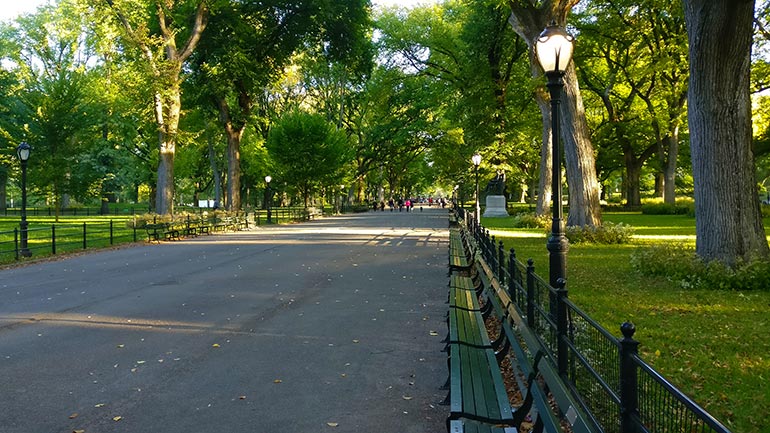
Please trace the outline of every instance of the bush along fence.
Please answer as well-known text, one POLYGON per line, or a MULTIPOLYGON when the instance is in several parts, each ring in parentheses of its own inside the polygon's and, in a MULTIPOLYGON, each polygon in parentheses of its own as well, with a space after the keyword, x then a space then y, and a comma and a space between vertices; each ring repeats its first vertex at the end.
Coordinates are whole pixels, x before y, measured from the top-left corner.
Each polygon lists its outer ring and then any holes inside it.
POLYGON ((484 227, 477 223, 471 213, 458 208, 457 218, 471 234, 484 261, 488 264, 499 283, 507 292, 525 327, 536 337, 536 347, 528 347, 529 353, 542 352, 545 360, 557 370, 560 380, 598 431, 609 433, 637 433, 660 432, 696 433, 731 433, 727 428, 667 380, 640 357, 637 349, 639 343, 633 339, 635 328, 632 323, 623 323, 620 328, 623 338, 616 338, 569 300, 567 290, 564 285, 554 288, 534 272, 534 265, 531 259, 525 265, 516 258, 515 250, 505 251, 502 240, 498 242, 484 227))
MULTIPOLYGON (((85 250, 91 248, 104 248, 119 244, 148 240, 153 241, 171 240, 186 236, 194 236, 221 231, 243 230, 254 226, 305 221, 318 217, 322 212, 296 207, 272 208, 269 222, 265 210, 252 213, 216 211, 198 214, 188 214, 171 217, 155 215, 137 215, 130 219, 125 219, 71 223, 37 224, 31 222, 27 230, 28 242, 28 249, 33 257, 47 256, 85 250)), ((22 257, 20 228, 0 232, 0 263, 19 261, 22 257)))

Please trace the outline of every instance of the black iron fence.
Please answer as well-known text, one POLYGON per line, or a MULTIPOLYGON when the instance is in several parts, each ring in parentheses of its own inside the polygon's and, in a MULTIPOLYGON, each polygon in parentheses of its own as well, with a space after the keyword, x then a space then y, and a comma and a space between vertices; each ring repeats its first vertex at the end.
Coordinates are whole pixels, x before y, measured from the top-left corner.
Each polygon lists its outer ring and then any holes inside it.
MULTIPOLYGON (((112 206, 104 213, 101 207, 72 207, 60 209, 58 213, 59 216, 71 216, 78 217, 97 216, 101 215, 105 216, 110 215, 114 216, 127 215, 139 215, 151 212, 147 206, 112 206)), ((45 206, 47 207, 27 207, 26 212, 28 217, 51 217, 56 216, 57 212, 55 207, 45 206)), ((9 216, 19 216, 21 213, 21 208, 15 207, 6 207, 0 211, 0 215, 9 216)), ((198 208, 205 210, 205 208, 198 208)))
POLYGON ((569 300, 567 291, 563 283, 554 289, 535 273, 532 259, 525 264, 517 260, 514 248, 506 253, 502 241, 497 242, 489 231, 476 222, 470 212, 459 209, 460 214, 480 249, 484 259, 494 271, 499 283, 506 287, 517 311, 526 321, 526 325, 537 334, 538 341, 546 353, 546 359, 557 369, 562 380, 600 431, 608 433, 644 433, 655 432, 678 433, 731 433, 726 427, 678 389, 641 358, 637 352, 638 342, 633 339, 635 328, 632 323, 624 323, 621 327, 622 338, 616 338, 569 300))
MULTIPOLYGON (((137 235, 137 228, 128 226, 122 221, 110 221, 101 222, 62 223, 47 225, 30 225, 27 230, 28 238, 28 249, 33 256, 43 256, 52 255, 91 248, 103 248, 120 243, 137 242, 137 236, 143 238, 141 234, 137 235)), ((20 245, 20 232, 18 227, 11 231, 0 232, 0 262, 7 262, 20 259, 21 254, 20 245)))
MULTIPOLYGON (((95 248, 103 248, 118 244, 141 241, 147 238, 145 224, 159 222, 160 217, 156 216, 149 220, 138 217, 105 221, 89 221, 85 222, 44 224, 30 221, 27 231, 28 239, 28 249, 33 257, 47 256, 95 248)), ((266 210, 251 212, 238 212, 239 217, 248 222, 249 226, 307 221, 322 214, 323 209, 311 210, 300 207, 281 207, 271 209, 269 221, 266 210)), ((0 231, 0 263, 7 263, 20 260, 22 256, 20 241, 22 235, 18 227, 12 230, 0 231)), ((174 222, 190 225, 194 218, 209 218, 204 211, 198 215, 188 214, 174 218, 174 222)), ((38 213, 28 213, 28 216, 47 216, 42 209, 38 209, 38 213)))

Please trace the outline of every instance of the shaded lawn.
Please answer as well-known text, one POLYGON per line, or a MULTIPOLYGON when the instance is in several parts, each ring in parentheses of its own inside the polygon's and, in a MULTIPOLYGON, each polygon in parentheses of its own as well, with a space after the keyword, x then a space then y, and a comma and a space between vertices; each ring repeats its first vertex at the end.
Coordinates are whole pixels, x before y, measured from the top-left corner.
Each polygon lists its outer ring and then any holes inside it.
MULTIPOLYGON (((737 292, 718 290, 684 290, 668 279, 639 276, 630 266, 630 256, 638 247, 671 240, 637 239, 627 245, 570 245, 567 261, 569 298, 616 336, 620 336, 619 326, 627 320, 636 324, 641 356, 678 387, 736 432, 768 432, 767 409, 770 404, 770 338, 766 331, 770 322, 770 290, 761 292, 737 292)), ((548 279, 548 253, 545 248, 546 234, 539 230, 507 229, 505 235, 497 231, 511 224, 505 219, 483 219, 483 223, 502 239, 507 250, 513 246, 521 262, 534 258, 536 273, 548 279)), ((649 235, 687 236, 695 234, 694 218, 664 215, 604 214, 605 221, 620 222, 634 226, 636 234, 649 235)))

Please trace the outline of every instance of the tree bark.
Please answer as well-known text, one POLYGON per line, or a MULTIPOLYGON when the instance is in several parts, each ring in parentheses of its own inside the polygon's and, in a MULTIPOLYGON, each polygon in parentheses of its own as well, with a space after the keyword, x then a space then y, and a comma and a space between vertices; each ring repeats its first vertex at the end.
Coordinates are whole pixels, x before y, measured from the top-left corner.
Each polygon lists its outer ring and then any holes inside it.
POLYGON ((550 104, 543 91, 537 91, 535 97, 543 119, 542 130, 542 140, 540 170, 536 208, 536 214, 540 216, 548 214, 552 198, 551 178, 552 168, 552 157, 551 153, 552 145, 551 122, 551 113, 550 104))
MULTIPOLYGON (((595 167, 595 159, 592 145, 590 141, 586 119, 574 64, 571 64, 566 72, 563 102, 561 106, 561 122, 563 138, 565 142, 565 162, 570 195, 570 209, 566 225, 577 226, 596 226, 601 224, 601 209, 599 199, 600 190, 595 167)), ((530 50, 530 62, 532 66, 533 77, 538 78, 542 76, 534 54, 534 41, 549 22, 553 20, 560 25, 564 25, 571 8, 579 2, 575 0, 550 0, 542 2, 539 6, 520 0, 508 0, 512 11, 509 22, 515 32, 527 42, 530 50)), ((541 188, 546 175, 545 164, 541 165, 541 188)), ((550 116, 543 119, 544 123, 543 128, 550 131, 550 116)), ((544 210, 547 204, 538 197, 538 209, 544 210)), ((547 148, 542 153, 541 161, 545 162, 547 148)), ((542 188, 540 196, 545 196, 542 188)), ((544 147, 550 140, 546 143, 544 133, 544 147)))
POLYGON ((684 6, 690 52, 689 120, 695 194, 696 226, 696 252, 704 260, 718 260, 729 265, 757 256, 766 257, 770 251, 763 227, 755 178, 755 166, 752 148, 752 129, 750 91, 751 46, 753 33, 754 0, 684 0, 684 6))
POLYGON ((570 196, 570 208, 567 220, 567 226, 601 226, 600 188, 596 172, 594 151, 591 141, 574 63, 571 63, 565 74, 564 100, 561 106, 561 121, 563 137, 565 141, 565 158, 567 178, 570 196))
POLYGON ((140 50, 145 59, 148 68, 155 81, 154 114, 159 136, 159 159, 156 184, 155 212, 159 214, 173 214, 174 178, 174 161, 178 127, 181 109, 181 94, 180 87, 182 66, 195 49, 207 24, 208 14, 207 2, 198 0, 188 37, 181 49, 177 48, 176 39, 180 32, 174 25, 174 20, 165 14, 175 7, 175 0, 155 0, 158 29, 158 34, 148 34, 148 23, 138 23, 136 29, 122 8, 123 4, 116 4, 116 0, 106 0, 107 5, 115 14, 126 33, 126 40, 140 50), (156 58, 153 41, 162 40, 163 59, 156 58))
POLYGON ((213 179, 214 183, 214 208, 219 209, 221 206, 222 191, 221 182, 221 178, 218 166, 216 160, 216 156, 213 145, 213 141, 209 136, 208 143, 208 149, 209 161, 211 166, 213 179))
POLYGON ((0 211, 4 211, 7 210, 7 192, 8 172, 8 168, 4 166, 0 166, 0 211))
POLYGON ((664 203, 674 205, 676 202, 676 186, 675 182, 676 178, 677 159, 678 153, 678 127, 672 131, 672 135, 668 135, 664 140, 664 147, 666 150, 666 158, 663 170, 664 183, 663 186, 663 193, 664 203))
POLYGON ((174 164, 176 143, 181 107, 181 95, 178 83, 169 88, 165 96, 156 93, 156 105, 155 110, 156 122, 159 126, 159 143, 160 147, 158 168, 155 210, 159 214, 173 214, 174 182, 174 164))
MULTIPOLYGON (((227 180, 227 198, 226 209, 230 211, 235 211, 241 209, 241 180, 240 157, 240 146, 242 137, 245 130, 246 122, 235 122, 230 114, 230 110, 226 99, 220 98, 217 102, 220 114, 220 121, 222 122, 227 138, 227 159, 228 163, 227 180)), ((250 105, 246 103, 246 107, 240 107, 244 110, 246 115, 250 114, 250 105)))
POLYGON ((640 184, 641 170, 644 160, 639 159, 634 155, 633 150, 629 147, 625 147, 624 157, 626 172, 626 180, 625 184, 626 192, 626 200, 627 206, 640 206, 641 204, 640 184))
POLYGON ((229 199, 227 203, 227 210, 234 211, 241 209, 241 181, 240 158, 240 144, 244 129, 235 129, 231 128, 227 130, 228 144, 228 173, 227 194, 229 199))

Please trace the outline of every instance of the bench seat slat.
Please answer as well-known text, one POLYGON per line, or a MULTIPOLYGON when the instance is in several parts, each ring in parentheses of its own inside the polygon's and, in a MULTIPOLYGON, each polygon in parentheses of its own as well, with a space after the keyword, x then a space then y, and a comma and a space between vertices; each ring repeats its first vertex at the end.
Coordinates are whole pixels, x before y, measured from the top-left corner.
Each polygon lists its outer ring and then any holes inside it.
POLYGON ((492 423, 504 423, 512 421, 512 413, 502 377, 492 349, 488 348, 479 348, 456 344, 450 346, 450 368, 452 372, 450 392, 452 419, 467 418, 492 423))

